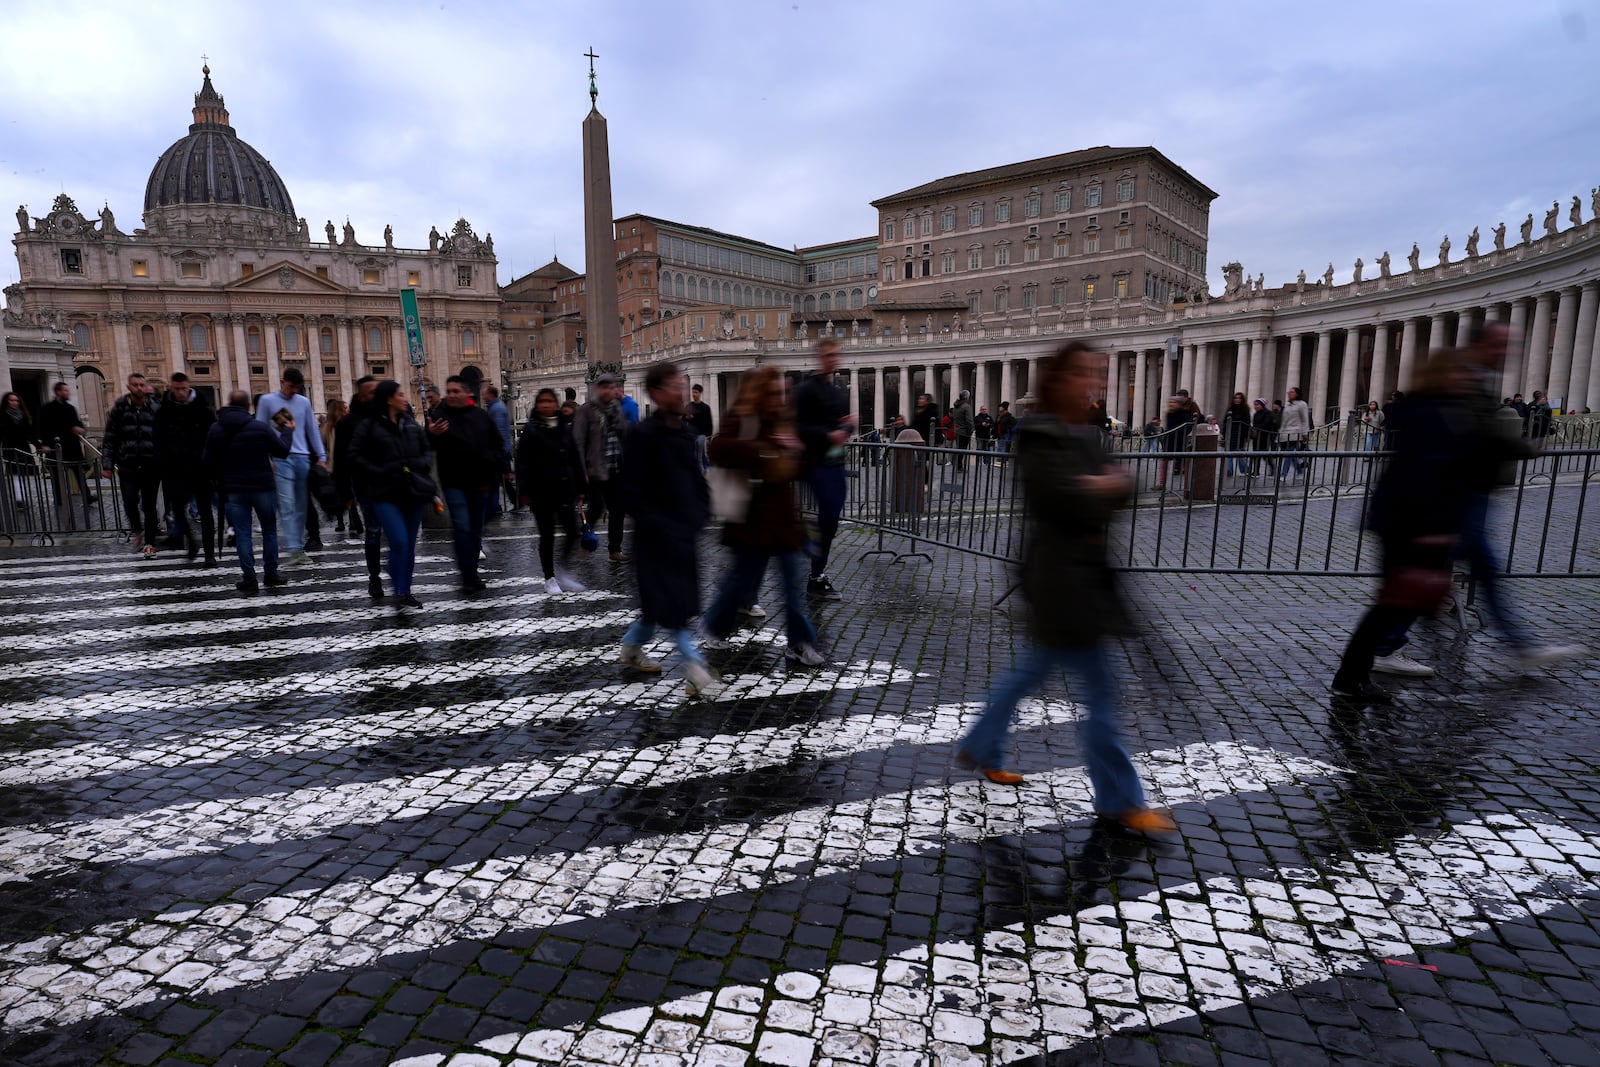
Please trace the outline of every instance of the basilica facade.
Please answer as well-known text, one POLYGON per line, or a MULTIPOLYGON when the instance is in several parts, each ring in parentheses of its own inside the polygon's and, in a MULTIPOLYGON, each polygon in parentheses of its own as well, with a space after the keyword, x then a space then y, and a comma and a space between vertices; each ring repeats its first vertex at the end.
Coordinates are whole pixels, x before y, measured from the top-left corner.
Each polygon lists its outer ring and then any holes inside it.
MULTIPOLYGON (((266 157, 239 137, 205 67, 188 132, 159 156, 146 186, 141 227, 122 231, 110 206, 88 215, 65 193, 41 214, 19 206, 14 241, 21 280, 6 290, 5 324, 10 335, 59 336, 69 351, 86 420, 97 426, 133 371, 158 379, 183 370, 214 404, 236 388, 256 395, 276 388, 283 369, 296 366, 305 376, 309 398, 320 413, 327 399, 348 396, 360 375, 411 379, 399 292, 406 287, 417 292, 429 380, 456 373, 491 381, 499 379, 500 323, 492 236, 480 239, 465 218, 443 233, 434 227, 424 248, 398 247, 388 226, 379 241, 362 242, 348 221, 339 230, 330 219, 317 241, 305 219, 297 216, 288 188, 266 157)), ((52 374, 13 370, 14 385, 31 406, 47 398, 52 374)))

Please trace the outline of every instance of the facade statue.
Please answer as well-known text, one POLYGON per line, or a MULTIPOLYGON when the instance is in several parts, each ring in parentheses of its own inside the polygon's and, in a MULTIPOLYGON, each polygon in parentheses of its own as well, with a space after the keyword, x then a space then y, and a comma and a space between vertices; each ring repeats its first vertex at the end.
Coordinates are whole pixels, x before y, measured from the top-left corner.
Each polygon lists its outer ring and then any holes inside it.
POLYGON ((1417 272, 1420 268, 1420 249, 1415 241, 1408 257, 1409 268, 1411 272, 1417 272))
POLYGON ((429 248, 430 252, 434 252, 438 251, 441 236, 436 226, 430 227, 429 240, 429 248))
POLYGON ((493 256, 493 246, 492 233, 487 233, 483 242, 482 250, 485 255, 493 256))
POLYGON ((1557 234, 1559 207, 1559 201, 1553 201, 1551 210, 1546 214, 1544 221, 1544 230, 1546 236, 1553 236, 1557 234))
POLYGON ((19 205, 16 215, 20 232, 27 233, 30 229, 30 220, 26 205, 19 205))
POLYGON ((1569 220, 1573 226, 1581 225, 1582 221, 1581 214, 1581 202, 1579 196, 1572 196, 1572 201, 1569 213, 1569 220))
POLYGON ((908 334, 908 324, 906 316, 902 314, 899 319, 899 331, 903 336, 908 334))
POLYGON ((343 228, 343 245, 347 247, 352 247, 357 244, 355 232, 353 226, 348 218, 343 228))
POLYGON ((1591 220, 1600 219, 1600 186, 1592 188, 1591 195, 1591 220))
POLYGON ((1445 266, 1449 264, 1449 254, 1452 247, 1447 234, 1442 240, 1439 247, 1438 262, 1438 266, 1445 266))
POLYGON ((1468 258, 1477 258, 1479 255, 1479 245, 1480 237, 1479 228, 1475 226, 1469 235, 1466 244, 1466 254, 1468 258))
POLYGON ((1256 280, 1254 290, 1257 295, 1264 291, 1264 271, 1258 274, 1256 280))
POLYGON ((1303 268, 1298 272, 1297 279, 1297 292, 1303 292, 1306 281, 1306 274, 1303 268))
POLYGON ((122 235, 117 227, 113 213, 107 202, 100 213, 100 231, 102 235, 122 235))
POLYGON ((1505 243, 1506 225, 1503 221, 1497 225, 1493 231, 1494 248, 1496 252, 1503 252, 1505 243))
POLYGON ((1355 262, 1353 268, 1353 274, 1352 281, 1355 283, 1361 283, 1364 266, 1362 258, 1358 257, 1355 262))
POLYGON ((1323 276, 1323 285, 1327 288, 1331 288, 1333 284, 1334 272, 1333 264, 1330 262, 1323 276))
POLYGON ((1385 250, 1379 258, 1377 262, 1380 270, 1380 279, 1391 279, 1391 261, 1390 254, 1385 250))
POLYGON ((386 249, 394 249, 392 225, 386 225, 384 231, 384 239, 386 249))
POLYGON ((1248 286, 1243 281, 1243 267, 1239 262, 1233 261, 1223 266, 1222 270, 1225 280, 1224 299, 1235 297, 1244 289, 1247 295, 1248 286))
POLYGON ((336 244, 336 234, 335 227, 330 218, 326 223, 325 230, 327 242, 330 246, 336 244))
POLYGON ((1533 225, 1533 216, 1531 211, 1520 227, 1521 243, 1526 244, 1530 243, 1533 225))

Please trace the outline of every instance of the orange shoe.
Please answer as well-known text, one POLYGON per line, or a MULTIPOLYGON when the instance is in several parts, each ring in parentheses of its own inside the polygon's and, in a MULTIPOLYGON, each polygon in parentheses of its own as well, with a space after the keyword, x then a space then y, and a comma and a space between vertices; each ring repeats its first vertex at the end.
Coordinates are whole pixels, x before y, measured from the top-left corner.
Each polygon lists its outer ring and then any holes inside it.
POLYGON ((1131 809, 1110 817, 1128 829, 1144 834, 1176 832, 1179 828, 1168 812, 1162 809, 1146 807, 1131 809))
POLYGON ((963 750, 957 752, 955 759, 958 765, 969 770, 973 770, 982 775, 992 782, 1004 785, 1017 785, 1024 782, 1024 776, 1018 773, 996 768, 991 768, 980 766, 975 759, 963 750))

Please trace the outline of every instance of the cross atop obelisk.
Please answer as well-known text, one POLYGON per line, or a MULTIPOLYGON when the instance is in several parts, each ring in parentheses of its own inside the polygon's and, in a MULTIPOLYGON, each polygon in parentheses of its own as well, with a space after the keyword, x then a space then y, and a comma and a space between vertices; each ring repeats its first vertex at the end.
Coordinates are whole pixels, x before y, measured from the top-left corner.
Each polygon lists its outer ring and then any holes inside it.
POLYGON ((590 50, 583 54, 590 60, 590 67, 589 74, 590 80, 589 93, 592 107, 597 106, 597 101, 598 91, 596 81, 596 75, 594 63, 598 56, 593 52, 592 45, 590 50))
POLYGON ((606 119, 598 110, 594 70, 596 55, 591 48, 585 55, 590 61, 591 110, 582 122, 586 275, 585 324, 588 342, 586 380, 590 382, 603 370, 619 372, 623 353, 619 321, 617 281, 615 270, 616 246, 606 119))

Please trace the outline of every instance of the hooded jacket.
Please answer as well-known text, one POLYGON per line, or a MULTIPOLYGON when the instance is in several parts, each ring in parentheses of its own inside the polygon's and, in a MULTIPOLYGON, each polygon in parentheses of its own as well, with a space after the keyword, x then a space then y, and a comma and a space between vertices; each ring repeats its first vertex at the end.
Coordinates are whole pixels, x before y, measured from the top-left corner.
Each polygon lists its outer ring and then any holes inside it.
POLYGON ((271 459, 288 457, 294 431, 254 419, 246 408, 230 406, 223 409, 207 432, 202 453, 202 464, 211 472, 225 493, 276 491, 276 484, 271 459))

